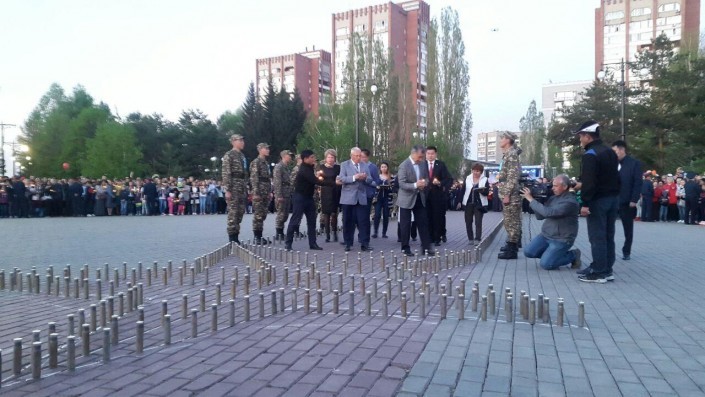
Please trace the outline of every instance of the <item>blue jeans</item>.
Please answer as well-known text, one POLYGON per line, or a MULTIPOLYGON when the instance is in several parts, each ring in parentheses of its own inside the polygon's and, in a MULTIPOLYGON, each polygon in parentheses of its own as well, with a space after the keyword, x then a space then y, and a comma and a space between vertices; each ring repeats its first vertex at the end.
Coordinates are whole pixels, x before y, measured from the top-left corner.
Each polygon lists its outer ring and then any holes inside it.
POLYGON ((159 197, 159 213, 162 214, 166 214, 167 212, 168 205, 166 198, 159 197))
POLYGON ((615 224, 618 213, 618 196, 598 198, 589 205, 590 215, 587 216, 587 227, 593 261, 590 266, 592 272, 601 275, 605 275, 611 273, 616 258, 614 237, 615 233, 615 224))
POLYGON ((660 207, 659 216, 659 220, 663 222, 667 221, 668 219, 668 206, 666 205, 661 205, 660 207))
POLYGON ((549 239, 540 234, 532 239, 528 246, 524 248, 524 255, 529 258, 540 258, 540 265, 543 269, 548 270, 556 269, 561 266, 568 265, 575 260, 575 253, 569 250, 572 245, 561 241, 549 239))
POLYGON ((120 203, 120 215, 125 216, 129 215, 128 214, 128 210, 127 209, 128 205, 127 200, 121 200, 120 203))
POLYGON ((200 214, 206 214, 207 203, 207 199, 205 196, 201 196, 199 199, 200 214))
POLYGON ((378 198, 374 206, 375 211, 374 220, 374 234, 377 235, 380 223, 380 220, 382 220, 382 227, 383 225, 382 234, 384 236, 386 236, 388 228, 390 213, 388 199, 388 197, 379 197, 378 198))

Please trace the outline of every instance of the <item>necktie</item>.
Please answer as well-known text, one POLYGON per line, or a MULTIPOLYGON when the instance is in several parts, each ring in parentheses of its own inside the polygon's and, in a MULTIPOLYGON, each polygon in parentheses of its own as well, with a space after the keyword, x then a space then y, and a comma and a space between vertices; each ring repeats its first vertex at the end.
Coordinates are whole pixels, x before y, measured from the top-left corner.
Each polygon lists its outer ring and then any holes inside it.
POLYGON ((429 173, 429 179, 433 179, 433 162, 430 162, 429 173))
POLYGON ((355 164, 356 170, 359 174, 360 172, 359 163, 357 163, 355 164))

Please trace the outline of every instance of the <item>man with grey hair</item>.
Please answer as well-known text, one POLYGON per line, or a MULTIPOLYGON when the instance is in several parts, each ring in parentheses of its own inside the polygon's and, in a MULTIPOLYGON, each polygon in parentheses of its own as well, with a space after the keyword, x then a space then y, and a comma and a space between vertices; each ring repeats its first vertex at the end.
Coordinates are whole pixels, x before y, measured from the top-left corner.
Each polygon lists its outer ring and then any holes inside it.
POLYGON ((552 189, 554 194, 543 204, 534 199, 529 188, 524 188, 521 193, 535 214, 538 220, 544 220, 541 231, 524 249, 524 253, 527 258, 540 258, 540 266, 549 271, 571 263, 571 268, 579 268, 581 264, 580 258, 581 254, 579 249, 570 249, 578 234, 578 216, 580 207, 575 194, 569 191, 569 179, 566 175, 562 174, 554 177, 552 189))
POLYGON ((355 147, 350 150, 350 160, 343 162, 340 166, 340 173, 337 178, 337 182, 342 185, 340 201, 343 212, 343 232, 345 247, 345 251, 350 251, 354 241, 354 233, 356 226, 359 233, 358 238, 361 245, 361 251, 371 251, 372 249, 369 244, 370 240, 370 224, 369 209, 367 197, 367 186, 376 186, 371 176, 368 164, 361 161, 362 152, 360 148, 355 147))
POLYGON ((409 243, 411 227, 411 218, 412 212, 416 221, 421 242, 422 253, 426 253, 430 256, 436 255, 431 246, 431 238, 429 232, 427 215, 429 180, 428 168, 423 164, 425 152, 425 147, 416 144, 411 150, 409 157, 400 164, 397 176, 399 188, 397 203, 399 207, 399 217, 401 248, 404 255, 413 257, 409 243))

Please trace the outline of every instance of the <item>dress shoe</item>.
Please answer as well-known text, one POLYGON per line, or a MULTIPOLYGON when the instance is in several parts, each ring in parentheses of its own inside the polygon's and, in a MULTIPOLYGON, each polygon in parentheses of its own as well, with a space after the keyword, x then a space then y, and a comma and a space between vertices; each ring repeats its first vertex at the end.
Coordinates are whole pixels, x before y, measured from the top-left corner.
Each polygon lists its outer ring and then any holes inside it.
POLYGON ((310 250, 323 250, 323 248, 317 245, 313 245, 315 246, 310 246, 310 250))
POLYGON ((286 244, 284 249, 287 251, 292 251, 293 249, 292 250, 292 245, 290 244, 286 244))
POLYGON ((373 248, 370 246, 362 246, 361 249, 362 253, 363 252, 373 251, 373 248))
POLYGON ((436 252, 434 250, 428 249, 429 250, 425 250, 425 255, 431 257, 436 255, 436 252))
POLYGON ((346 245, 344 249, 346 251, 344 252, 348 252, 351 251, 351 247, 346 245))
POLYGON ((383 238, 388 238, 388 236, 383 234, 382 237, 383 238))
POLYGON ((623 254, 623 255, 622 259, 625 260, 630 260, 630 254, 623 254))
POLYGON ((374 235, 373 233, 371 237, 374 238, 378 238, 378 235, 375 233, 374 235))
POLYGON ((409 257, 413 257, 414 256, 414 252, 413 254, 410 249, 405 249, 407 250, 402 250, 402 252, 405 256, 409 257))
POLYGON ((444 234, 442 237, 442 242, 445 243, 447 242, 447 238, 444 234))
POLYGON ((437 242, 435 242, 435 246, 437 246, 437 247, 441 245, 441 242, 439 241, 437 242))

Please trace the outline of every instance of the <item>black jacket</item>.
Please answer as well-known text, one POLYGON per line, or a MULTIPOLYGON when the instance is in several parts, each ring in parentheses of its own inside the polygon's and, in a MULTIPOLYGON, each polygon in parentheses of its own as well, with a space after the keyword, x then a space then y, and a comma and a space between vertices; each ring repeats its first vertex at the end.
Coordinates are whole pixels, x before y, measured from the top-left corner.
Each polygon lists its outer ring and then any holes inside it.
MULTIPOLYGON (((433 180, 438 179, 440 183, 439 187, 431 182, 429 190, 429 197, 437 199, 443 199, 450 189, 453 182, 453 178, 446 166, 445 163, 439 160, 435 160, 433 170, 433 180)), ((428 160, 425 163, 428 168, 428 160)))
POLYGON ((697 200, 700 195, 702 189, 701 188, 699 184, 693 180, 687 180, 684 187, 686 200, 697 200))
POLYGON ((641 163, 627 154, 620 163, 619 173, 621 185, 620 188, 620 197, 619 201, 620 205, 628 205, 630 202, 637 203, 641 194, 642 184, 642 178, 641 163))
POLYGON ((643 179, 642 183, 641 192, 642 200, 652 200, 654 193, 653 183, 651 179, 643 179))
POLYGON ((157 188, 155 183, 150 181, 143 185, 143 193, 145 197, 149 200, 156 200, 157 198, 157 188))
POLYGON ((618 170, 618 160, 617 156, 612 149, 604 145, 600 139, 597 139, 585 146, 585 152, 582 157, 581 172, 581 197, 584 207, 589 206, 592 201, 601 198, 613 196, 618 196, 620 193, 620 178, 618 170))
POLYGON ((315 190, 315 185, 335 185, 335 181, 330 182, 319 180, 314 173, 314 167, 305 163, 302 163, 299 168, 295 181, 294 188, 294 192, 302 195, 308 198, 312 198, 315 190))

